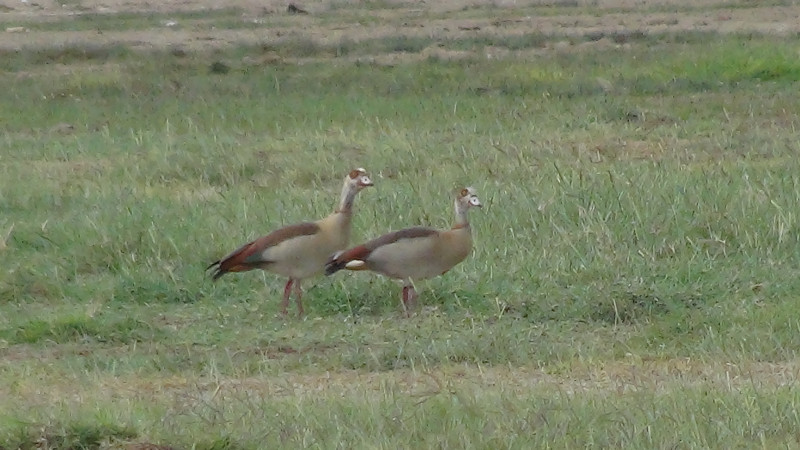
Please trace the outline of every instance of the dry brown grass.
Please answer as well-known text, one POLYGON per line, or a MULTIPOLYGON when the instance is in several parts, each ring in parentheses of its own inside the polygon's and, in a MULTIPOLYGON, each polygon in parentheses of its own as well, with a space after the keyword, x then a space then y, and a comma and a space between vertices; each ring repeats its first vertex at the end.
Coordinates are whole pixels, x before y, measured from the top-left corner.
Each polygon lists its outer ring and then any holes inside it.
POLYGON ((501 392, 522 395, 534 392, 595 393, 621 394, 645 390, 664 393, 693 386, 703 386, 724 391, 736 391, 747 388, 772 388, 796 384, 800 375, 800 361, 786 361, 781 363, 708 361, 685 358, 646 360, 630 355, 624 359, 605 364, 574 368, 556 374, 532 367, 515 367, 462 365, 442 366, 422 371, 403 369, 381 372, 366 372, 350 370, 312 374, 288 373, 284 376, 233 377, 225 376, 203 376, 189 377, 185 375, 149 377, 129 376, 60 380, 25 380, 18 383, 4 401, 13 404, 44 405, 48 403, 67 404, 77 398, 88 404, 104 404, 121 397, 146 403, 169 404, 175 399, 201 396, 208 401, 245 395, 260 398, 290 397, 296 399, 324 396, 342 397, 380 395, 389 385, 394 392, 422 399, 428 396, 455 391, 501 392))
MULTIPOLYGON (((213 20, 204 18, 182 19, 177 27, 162 26, 152 29, 88 31, 48 31, 6 32, 0 42, 0 49, 36 48, 87 43, 100 46, 123 45, 133 49, 152 50, 178 47, 188 50, 204 50, 240 44, 276 43, 306 39, 322 45, 344 41, 356 43, 366 40, 400 36, 456 39, 468 36, 511 36, 533 32, 559 36, 580 37, 595 34, 621 33, 630 30, 646 33, 713 31, 725 33, 744 32, 789 34, 800 32, 800 5, 778 6, 759 6, 720 0, 695 1, 677 0, 645 1, 624 0, 563 2, 521 1, 485 1, 453 0, 420 4, 416 2, 388 2, 360 10, 356 4, 339 1, 317 1, 303 4, 313 13, 309 15, 289 15, 282 1, 239 0, 225 3, 225 7, 241 10, 242 29, 215 29, 213 20), (554 15, 539 15, 531 8, 542 4, 592 7, 591 11, 576 10, 554 15), (652 7, 673 6, 677 12, 666 12, 652 7), (263 23, 261 28, 243 28, 252 22, 263 23), (469 10, 480 8, 478 18, 469 10)), ((198 0, 141 3, 121 0, 106 1, 83 1, 66 8, 55 2, 43 1, 35 8, 8 1, 0 18, 8 29, 18 29, 18 23, 61 20, 77 14, 152 13, 166 14, 193 11, 213 11, 219 9, 217 2, 198 0)), ((445 58, 461 57, 449 53, 445 58)))

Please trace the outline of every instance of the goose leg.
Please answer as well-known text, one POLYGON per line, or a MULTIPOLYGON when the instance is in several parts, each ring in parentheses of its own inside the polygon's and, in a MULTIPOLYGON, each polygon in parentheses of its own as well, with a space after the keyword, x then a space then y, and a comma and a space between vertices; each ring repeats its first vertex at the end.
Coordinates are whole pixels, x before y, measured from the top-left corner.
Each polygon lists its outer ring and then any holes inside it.
POLYGON ((411 310, 415 304, 416 297, 416 293, 412 283, 408 282, 403 285, 402 296, 403 310, 408 318, 411 310))
POLYGON ((291 291, 292 286, 295 280, 290 277, 285 286, 282 303, 281 302, 281 307, 282 315, 285 316, 289 313, 287 311, 289 302, 289 298, 291 291))
POLYGON ((402 289, 402 304, 404 312, 407 317, 409 316, 409 312, 407 303, 408 299, 408 293, 410 286, 404 285, 402 289))
POLYGON ((416 308, 418 295, 413 284, 409 286, 407 303, 408 303, 409 308, 412 309, 416 308))
POLYGON ((302 302, 302 295, 303 293, 300 280, 297 280, 294 285, 296 297, 296 301, 298 309, 298 316, 301 317, 304 315, 304 310, 302 302))

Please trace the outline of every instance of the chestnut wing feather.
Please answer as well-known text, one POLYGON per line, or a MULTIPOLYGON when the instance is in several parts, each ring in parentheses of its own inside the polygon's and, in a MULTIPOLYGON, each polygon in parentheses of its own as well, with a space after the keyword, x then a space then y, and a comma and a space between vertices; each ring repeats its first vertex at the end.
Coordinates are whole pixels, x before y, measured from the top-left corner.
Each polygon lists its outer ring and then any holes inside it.
POLYGON ((430 236, 438 233, 437 229, 426 227, 412 227, 393 232, 387 233, 364 244, 370 253, 380 247, 386 245, 391 244, 404 239, 410 239, 430 236))
POLYGON ((385 234, 360 245, 347 250, 336 256, 326 264, 325 274, 329 275, 344 268, 348 262, 367 259, 372 252, 381 247, 387 245, 406 239, 411 239, 431 236, 438 233, 437 229, 426 227, 412 227, 385 234))
POLYGON ((247 271, 270 264, 272 262, 263 258, 263 252, 267 249, 293 238, 315 234, 320 231, 318 224, 311 222, 305 222, 280 228, 267 235, 245 244, 235 250, 223 258, 209 265, 206 270, 216 267, 212 274, 214 280, 229 272, 247 271))

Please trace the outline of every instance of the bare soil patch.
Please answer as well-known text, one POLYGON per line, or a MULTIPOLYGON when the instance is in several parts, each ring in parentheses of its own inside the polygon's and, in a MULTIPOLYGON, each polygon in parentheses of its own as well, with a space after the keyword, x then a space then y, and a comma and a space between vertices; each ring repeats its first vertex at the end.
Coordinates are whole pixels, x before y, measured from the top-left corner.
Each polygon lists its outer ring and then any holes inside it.
MULTIPOLYGON (((73 0, 63 3, 50 0, 0 0, 1 49, 14 50, 70 45, 110 45, 121 44, 142 49, 184 48, 194 50, 218 48, 238 44, 270 43, 304 39, 320 43, 347 41, 356 42, 393 36, 426 37, 437 39, 455 39, 467 36, 512 36, 535 32, 557 36, 602 36, 629 32, 648 33, 710 31, 725 33, 742 32, 786 34, 800 33, 800 5, 787 1, 784 6, 760 6, 761 2, 713 0, 552 0, 514 1, 444 0, 435 2, 399 1, 389 0, 364 7, 353 0, 321 0, 296 3, 309 11, 309 15, 289 13, 286 7, 291 2, 274 0, 234 0, 226 3, 221 11, 219 2, 208 0, 189 0, 154 2, 123 0, 73 0), (165 16, 158 26, 131 30, 74 30, 56 31, 31 29, 29 24, 41 22, 67 22, 83 16, 111 15, 121 13, 161 14, 165 16), (227 11, 241 21, 241 26, 214 26, 214 15, 227 11), (170 20, 169 14, 184 14, 197 13, 189 18, 170 20), (546 4, 550 9, 533 9, 546 4)), ((446 54, 445 58, 461 58, 461 54, 446 54)))

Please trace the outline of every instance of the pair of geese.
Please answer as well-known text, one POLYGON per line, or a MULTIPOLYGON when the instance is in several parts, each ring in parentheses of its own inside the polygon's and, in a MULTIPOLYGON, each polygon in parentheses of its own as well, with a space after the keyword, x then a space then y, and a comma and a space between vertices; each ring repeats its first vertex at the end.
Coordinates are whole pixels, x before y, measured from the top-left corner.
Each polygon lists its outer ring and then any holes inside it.
POLYGON ((418 297, 411 280, 426 279, 443 274, 466 258, 473 246, 467 212, 470 208, 482 206, 474 190, 468 187, 460 190, 455 200, 455 223, 449 231, 425 227, 412 227, 388 233, 360 245, 346 249, 349 243, 353 202, 358 192, 374 184, 364 169, 360 168, 351 171, 345 178, 338 207, 332 214, 320 220, 286 226, 240 247, 207 267, 215 281, 228 272, 239 272, 261 269, 287 277, 281 307, 282 313, 286 316, 291 292, 294 288, 299 316, 303 314, 301 281, 324 271, 328 276, 342 269, 353 270, 368 270, 403 281, 402 298, 403 308, 407 315, 418 297))

